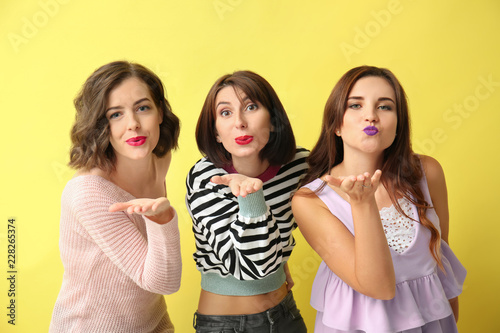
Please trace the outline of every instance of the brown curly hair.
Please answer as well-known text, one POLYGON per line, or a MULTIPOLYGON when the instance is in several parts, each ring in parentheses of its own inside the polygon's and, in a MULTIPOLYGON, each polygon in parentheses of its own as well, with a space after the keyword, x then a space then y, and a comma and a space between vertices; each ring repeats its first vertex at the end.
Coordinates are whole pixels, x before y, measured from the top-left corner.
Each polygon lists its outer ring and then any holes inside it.
POLYGON ((71 131, 72 146, 70 152, 70 159, 69 166, 78 169, 89 170, 96 167, 108 172, 114 169, 116 158, 114 151, 109 141, 110 135, 109 123, 106 117, 106 109, 109 95, 111 91, 125 80, 132 77, 140 78, 148 87, 154 103, 161 113, 163 121, 160 125, 160 137, 158 143, 153 152, 158 157, 164 156, 172 149, 177 148, 180 129, 180 122, 178 118, 172 111, 170 105, 165 97, 165 90, 159 77, 147 68, 139 64, 125 61, 115 61, 98 68, 86 81, 74 101, 76 112, 75 122, 71 131))

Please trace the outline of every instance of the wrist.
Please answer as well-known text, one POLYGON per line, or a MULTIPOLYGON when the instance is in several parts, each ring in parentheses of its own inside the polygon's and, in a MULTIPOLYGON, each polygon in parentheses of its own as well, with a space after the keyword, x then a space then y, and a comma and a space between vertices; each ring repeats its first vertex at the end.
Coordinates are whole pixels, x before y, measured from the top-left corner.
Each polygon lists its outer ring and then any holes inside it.
POLYGON ((166 210, 158 214, 154 215, 146 216, 148 219, 156 223, 161 224, 165 224, 169 222, 174 218, 175 214, 175 212, 172 206, 169 206, 166 210))
POLYGON ((245 197, 238 196, 239 211, 242 216, 253 218, 253 217, 257 217, 263 215, 267 212, 267 206, 262 188, 256 192, 249 194, 245 197))
POLYGON ((367 198, 348 198, 350 199, 349 202, 352 208, 353 207, 366 208, 370 208, 377 207, 377 204, 374 196, 367 198))

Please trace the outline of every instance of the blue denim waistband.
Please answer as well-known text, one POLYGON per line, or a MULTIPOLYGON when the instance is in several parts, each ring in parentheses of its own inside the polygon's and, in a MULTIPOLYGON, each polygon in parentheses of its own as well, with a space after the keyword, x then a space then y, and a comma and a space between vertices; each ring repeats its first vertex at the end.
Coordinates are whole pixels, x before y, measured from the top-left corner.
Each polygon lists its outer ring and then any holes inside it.
POLYGON ((296 306, 292 291, 290 291, 279 304, 267 310, 260 313, 245 315, 203 315, 196 312, 193 319, 193 327, 196 329, 197 325, 219 327, 223 325, 226 326, 231 326, 236 329, 242 329, 249 321, 257 324, 261 322, 268 322, 272 324, 277 320, 277 318, 286 314, 296 306))

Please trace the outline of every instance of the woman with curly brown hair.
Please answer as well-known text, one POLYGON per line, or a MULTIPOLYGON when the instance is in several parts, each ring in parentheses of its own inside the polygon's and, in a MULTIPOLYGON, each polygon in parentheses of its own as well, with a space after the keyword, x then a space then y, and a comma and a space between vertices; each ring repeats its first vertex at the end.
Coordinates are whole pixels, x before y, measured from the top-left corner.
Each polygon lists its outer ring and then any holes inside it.
POLYGON ((71 133, 72 145, 69 164, 77 170, 75 177, 68 182, 63 192, 61 201, 60 250, 65 271, 61 289, 54 308, 50 332, 173 332, 173 326, 168 315, 163 294, 170 294, 179 290, 181 273, 180 241, 176 213, 167 198, 165 179, 171 160, 171 150, 177 147, 179 120, 172 112, 160 80, 152 71, 138 64, 118 61, 100 67, 87 80, 75 100, 76 120, 71 133))

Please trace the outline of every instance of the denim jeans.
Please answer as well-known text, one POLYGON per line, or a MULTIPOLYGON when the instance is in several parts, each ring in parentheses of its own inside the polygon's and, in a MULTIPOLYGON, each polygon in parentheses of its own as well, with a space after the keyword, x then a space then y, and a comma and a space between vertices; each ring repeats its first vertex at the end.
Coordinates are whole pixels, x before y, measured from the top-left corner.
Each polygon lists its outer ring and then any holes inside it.
POLYGON ((260 313, 248 315, 203 315, 196 313, 194 314, 193 325, 197 333, 306 333, 307 329, 294 300, 291 290, 284 299, 276 306, 266 311, 260 313))

